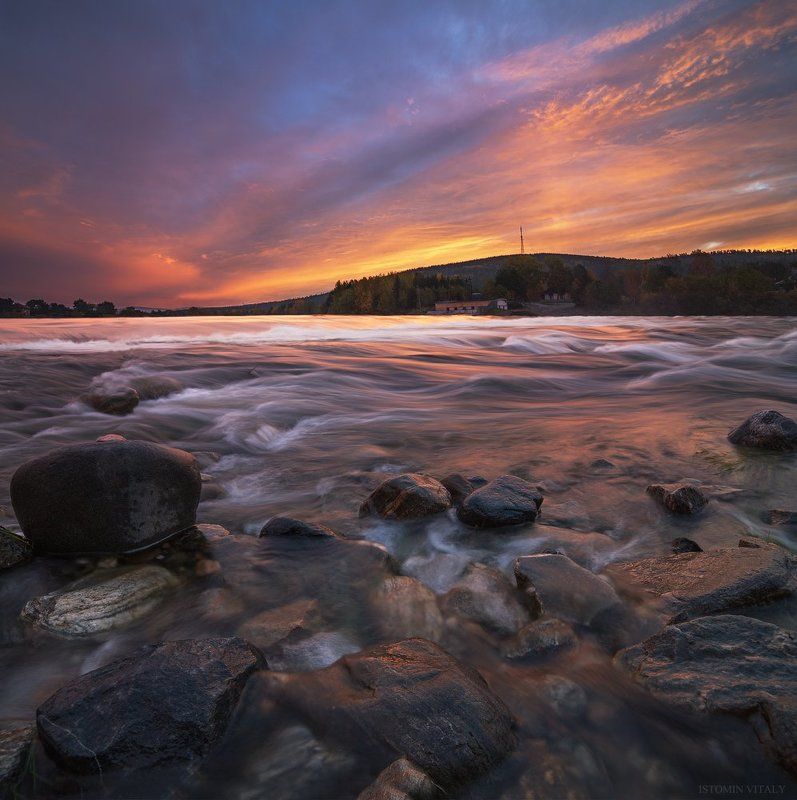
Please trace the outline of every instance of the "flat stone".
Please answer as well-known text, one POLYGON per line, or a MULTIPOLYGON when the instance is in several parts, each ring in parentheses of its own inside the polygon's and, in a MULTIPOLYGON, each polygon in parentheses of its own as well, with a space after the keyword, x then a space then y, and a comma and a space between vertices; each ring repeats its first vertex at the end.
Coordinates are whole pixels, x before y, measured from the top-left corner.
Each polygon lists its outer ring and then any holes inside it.
POLYGON ((647 493, 671 513, 685 515, 696 514, 708 504, 709 500, 699 487, 688 484, 652 484, 647 487, 647 493))
POLYGON ((602 612, 621 603, 620 599, 610 583, 561 554, 541 554, 520 557, 516 560, 514 569, 518 587, 525 590, 530 588, 534 590, 542 605, 543 611, 579 624, 588 625, 602 612))
POLYGON ((440 513, 451 507, 451 496, 443 484, 429 476, 413 473, 406 473, 386 480, 364 501, 360 508, 360 517, 375 514, 387 519, 415 519, 440 513))
POLYGON ((731 714, 749 719, 762 742, 785 768, 797 774, 797 637, 795 633, 755 619, 731 614, 701 618, 670 626, 639 644, 618 653, 616 660, 633 678, 667 703, 699 713, 731 714))
POLYGON ((31 723, 26 723, 2 720, 0 724, 0 793, 4 797, 17 797, 13 789, 22 778, 36 731, 36 726, 31 723))
POLYGON ((433 800, 441 795, 441 790, 424 771, 418 768, 404 757, 393 762, 380 773, 375 782, 368 787, 358 796, 357 800, 433 800))
POLYGON ((48 699, 37 711, 38 733, 50 756, 63 768, 76 772, 103 772, 116 769, 144 769, 168 762, 189 760, 203 756, 224 731, 247 679, 262 664, 260 654, 242 639, 234 638, 173 641, 146 646, 126 657, 84 675, 69 683, 48 699))
POLYGON ((776 451, 791 451, 797 449, 797 422, 774 410, 757 411, 728 435, 728 440, 733 444, 776 451))
POLYGON ((91 636, 122 628, 156 608, 171 589, 180 582, 169 571, 159 566, 149 565, 128 570, 104 579, 91 575, 65 589, 28 601, 21 614, 21 619, 37 628, 68 637, 91 636))
POLYGON ((30 542, 26 539, 16 534, 4 527, 0 525, 0 571, 8 569, 27 562, 33 557, 33 550, 30 542))
POLYGON ((258 537, 273 536, 314 537, 344 538, 333 530, 323 525, 305 522, 291 517, 277 516, 269 520, 259 532, 258 537))
POLYGON ((757 548, 727 548, 657 557, 610 565, 605 574, 620 588, 636 592, 656 601, 671 622, 678 622, 694 617, 715 613, 784 596, 792 592, 795 559, 779 547, 771 545, 757 548))
POLYGON ((544 498, 533 485, 522 479, 511 475, 502 475, 484 486, 474 491, 464 499, 457 512, 459 520, 472 527, 485 528, 508 526, 535 521, 544 498))
POLYGON ((407 638, 418 637, 436 641, 441 639, 443 628, 443 619, 437 601, 436 595, 419 581, 409 576, 390 576, 380 583, 370 597, 370 609, 374 624, 382 639, 393 641, 407 638))

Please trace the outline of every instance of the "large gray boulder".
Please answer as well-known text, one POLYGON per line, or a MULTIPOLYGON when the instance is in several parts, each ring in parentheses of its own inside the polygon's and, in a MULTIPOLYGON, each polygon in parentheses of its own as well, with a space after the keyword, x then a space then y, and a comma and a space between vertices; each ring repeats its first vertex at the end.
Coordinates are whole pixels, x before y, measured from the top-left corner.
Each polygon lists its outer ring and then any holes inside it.
POLYGON ((368 498, 361 505, 359 513, 361 517, 373 514, 389 519, 415 519, 443 512, 452 505, 450 493, 441 482, 427 475, 412 473, 405 473, 386 480, 370 494, 368 498))
POLYGON ((457 516, 465 524, 473 527, 482 528, 500 527, 535 521, 544 498, 535 487, 523 479, 510 475, 502 475, 494 480, 465 497, 458 509, 457 516))
POLYGON ((203 756, 224 731, 247 679, 263 663, 260 654, 241 638, 174 641, 145 646, 129 656, 81 676, 62 688, 41 705, 37 712, 37 725, 40 738, 53 759, 64 768, 76 772, 103 772, 116 769, 143 769, 167 762, 186 761, 203 756))
POLYGON ((671 626, 639 644, 618 653, 616 660, 632 677, 666 702, 699 713, 728 714, 749 719, 761 741, 787 769, 797 773, 797 634, 771 624, 743 616, 722 615, 701 618, 671 626))
POLYGON ((729 434, 727 439, 733 444, 776 451, 792 451, 797 449, 797 422, 775 410, 757 411, 729 434))
POLYGON ((120 553, 141 549, 157 543, 193 525, 201 489, 200 472, 194 457, 187 452, 147 442, 117 440, 65 446, 23 464, 12 477, 10 491, 15 513, 25 535, 39 554, 120 553))

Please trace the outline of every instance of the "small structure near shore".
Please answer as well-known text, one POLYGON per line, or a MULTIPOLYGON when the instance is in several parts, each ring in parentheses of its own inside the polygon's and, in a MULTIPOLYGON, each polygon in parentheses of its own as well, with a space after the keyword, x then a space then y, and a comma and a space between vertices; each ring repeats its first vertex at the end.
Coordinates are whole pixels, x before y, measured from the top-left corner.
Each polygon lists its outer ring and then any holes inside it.
POLYGON ((508 303, 506 299, 502 298, 491 300, 481 299, 459 300, 452 300, 436 301, 434 310, 428 313, 437 314, 469 314, 473 315, 498 311, 508 311, 508 303))

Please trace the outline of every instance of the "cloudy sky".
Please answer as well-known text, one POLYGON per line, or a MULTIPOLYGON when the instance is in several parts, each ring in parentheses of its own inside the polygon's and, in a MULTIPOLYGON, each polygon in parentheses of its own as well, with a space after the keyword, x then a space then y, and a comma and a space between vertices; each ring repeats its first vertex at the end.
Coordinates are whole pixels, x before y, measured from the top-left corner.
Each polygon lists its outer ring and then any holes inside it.
POLYGON ((797 6, 785 0, 686 0, 679 2, 628 0, 329 0, 288 2, 195 0, 0 0, 0 296, 70 301, 78 296, 149 305, 212 304, 273 299, 323 290, 342 278, 519 250, 517 228, 522 223, 530 250, 647 257, 699 248, 797 246, 797 6))

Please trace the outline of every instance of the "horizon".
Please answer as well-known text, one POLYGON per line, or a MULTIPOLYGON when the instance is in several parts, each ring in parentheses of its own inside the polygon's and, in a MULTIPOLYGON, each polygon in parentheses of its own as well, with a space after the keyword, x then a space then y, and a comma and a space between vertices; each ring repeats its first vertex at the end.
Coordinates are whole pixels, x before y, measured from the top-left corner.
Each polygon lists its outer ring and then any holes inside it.
POLYGON ((324 293, 338 280, 481 258, 516 249, 522 224, 528 251, 648 259, 700 249, 789 249, 797 245, 797 145, 792 134, 797 116, 797 10, 771 0, 688 0, 680 2, 557 3, 403 5, 238 3, 230 9, 212 3, 70 4, 35 2, 0 7, 1 151, 7 167, 0 175, 0 296, 111 299, 117 304, 155 307, 228 306, 324 293))

